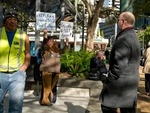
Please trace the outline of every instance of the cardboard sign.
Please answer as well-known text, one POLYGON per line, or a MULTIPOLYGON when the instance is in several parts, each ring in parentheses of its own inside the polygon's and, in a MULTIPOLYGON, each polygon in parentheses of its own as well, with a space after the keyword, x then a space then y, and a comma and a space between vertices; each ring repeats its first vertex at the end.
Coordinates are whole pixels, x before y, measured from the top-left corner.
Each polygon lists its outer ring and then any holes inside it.
POLYGON ((60 39, 63 39, 67 37, 70 38, 72 37, 73 29, 73 23, 71 22, 61 21, 60 32, 60 39))
POLYGON ((55 13, 50 13, 40 12, 36 12, 36 29, 39 30, 44 30, 45 28, 50 31, 55 31, 56 27, 56 24, 55 13))

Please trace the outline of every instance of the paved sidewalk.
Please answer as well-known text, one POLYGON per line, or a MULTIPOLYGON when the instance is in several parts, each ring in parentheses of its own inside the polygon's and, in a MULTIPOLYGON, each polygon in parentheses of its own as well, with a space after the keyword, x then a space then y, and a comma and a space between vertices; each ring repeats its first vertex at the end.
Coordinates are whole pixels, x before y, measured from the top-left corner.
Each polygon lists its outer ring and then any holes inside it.
MULTIPOLYGON (((63 95, 65 89, 62 89, 62 91, 59 88, 60 95, 58 95, 58 99, 56 103, 52 106, 40 106, 39 103, 39 96, 37 96, 33 95, 33 91, 25 91, 25 97, 24 102, 23 113, 103 113, 99 110, 100 108, 100 104, 98 100, 98 98, 89 98, 89 93, 88 89, 70 89, 69 93, 70 92, 74 92, 72 94, 68 94, 73 96, 67 96, 63 95), (81 95, 77 97, 72 95, 76 92, 78 92, 78 94, 82 94, 81 95), (88 110, 88 106, 91 108, 89 109, 88 110), (89 105, 87 104, 90 104, 90 107, 89 105), (62 92, 63 90, 63 93, 60 92, 62 92), (80 93, 82 92, 83 94, 80 93), (94 100, 95 99, 97 100, 94 100)), ((142 70, 142 67, 140 67, 140 81, 138 91, 137 111, 137 113, 150 113, 150 96, 146 96, 145 94, 144 83, 144 75, 141 70, 142 70)), ((8 105, 7 98, 5 100, 5 104, 8 105)), ((65 92, 68 93, 68 92, 69 91, 65 92)), ((5 109, 7 109, 6 107, 5 109)), ((5 113, 7 113, 6 111, 5 113)))
MULTIPOLYGON (((64 96, 59 95, 57 99, 57 102, 51 106, 41 106, 39 103, 40 96, 36 96, 33 94, 33 90, 28 90, 30 91, 25 91, 25 96, 24 100, 23 111, 22 113, 89 113, 91 112, 87 110, 88 102, 89 104, 89 98, 85 93, 85 97, 84 98, 81 94, 81 97, 73 96, 69 96, 71 97, 67 96, 67 98, 64 94, 64 96)), ((7 107, 5 109, 5 113, 8 113, 8 96, 6 96, 5 101, 5 105, 7 105, 7 107)), ((83 92, 85 91, 83 90, 82 90, 83 92)), ((78 92, 78 89, 77 90, 78 92)))
POLYGON ((144 80, 145 82, 144 74, 142 72, 142 68, 141 66, 139 70, 140 74, 140 81, 138 91, 138 96, 137 109, 137 113, 150 113, 150 96, 145 95, 145 85, 143 84, 145 84, 144 80))

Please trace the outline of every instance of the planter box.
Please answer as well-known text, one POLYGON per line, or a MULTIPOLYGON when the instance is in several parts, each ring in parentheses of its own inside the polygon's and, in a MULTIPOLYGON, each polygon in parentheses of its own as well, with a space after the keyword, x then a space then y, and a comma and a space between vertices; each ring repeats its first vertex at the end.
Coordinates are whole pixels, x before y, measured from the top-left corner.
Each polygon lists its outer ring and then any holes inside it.
POLYGON ((82 88, 89 89, 89 93, 90 97, 100 98, 99 97, 99 95, 102 89, 103 84, 102 83, 101 81, 96 81, 84 79, 70 78, 59 78, 59 80, 57 84, 58 87, 63 87, 78 88, 82 88))
MULTIPOLYGON (((87 109, 89 111, 92 113, 99 113, 97 112, 101 113, 101 106, 99 100, 99 96, 102 90, 103 85, 101 81, 96 81, 84 79, 70 78, 59 78, 59 80, 57 84, 58 88, 64 87, 66 88, 68 87, 68 91, 70 91, 69 89, 72 88, 82 89, 80 90, 84 89, 83 92, 84 94, 85 89, 90 89, 88 90, 89 92, 89 101, 87 109)), ((74 93, 73 89, 72 92, 70 92, 70 94, 74 94, 74 93)), ((80 92, 78 93, 81 97, 82 96, 80 92)), ((85 97, 86 95, 88 93, 85 93, 85 97)), ((67 91, 67 89, 64 90, 67 91)), ((77 93, 77 90, 76 91, 77 93)))
MULTIPOLYGON (((91 112, 92 113, 101 113, 101 108, 99 100, 99 96, 101 92, 103 85, 101 81, 96 81, 85 79, 81 79, 70 77, 60 77, 58 83, 57 82, 58 90, 58 97, 61 96, 59 97, 68 96, 68 98, 70 94, 71 97, 76 97, 85 98, 89 99, 88 104, 87 110, 91 112)), ((32 83, 30 82, 28 83, 29 85, 26 84, 27 89, 33 90, 38 93, 37 94, 38 96, 41 88, 41 84, 39 82, 38 86, 35 82, 32 83)))

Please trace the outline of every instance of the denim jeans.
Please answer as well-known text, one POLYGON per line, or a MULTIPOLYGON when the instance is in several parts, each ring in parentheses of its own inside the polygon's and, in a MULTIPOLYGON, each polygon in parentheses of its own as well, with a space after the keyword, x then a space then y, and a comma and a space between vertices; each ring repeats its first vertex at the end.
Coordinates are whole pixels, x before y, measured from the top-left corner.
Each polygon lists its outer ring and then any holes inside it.
POLYGON ((11 74, 7 73, 0 73, 0 113, 5 113, 4 110, 4 99, 7 92, 8 92, 9 96, 9 100, 8 98, 9 104, 8 113, 22 113, 23 102, 24 96, 25 81, 26 79, 26 72, 19 70, 18 71, 11 74))

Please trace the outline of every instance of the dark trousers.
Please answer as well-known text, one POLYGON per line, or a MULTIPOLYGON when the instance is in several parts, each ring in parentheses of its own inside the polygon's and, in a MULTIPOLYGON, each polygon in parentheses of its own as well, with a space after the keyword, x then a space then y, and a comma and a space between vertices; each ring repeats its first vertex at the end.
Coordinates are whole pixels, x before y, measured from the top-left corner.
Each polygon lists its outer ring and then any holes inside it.
MULTIPOLYGON (((102 113, 118 113, 117 110, 117 108, 112 108, 102 105, 101 104, 102 113)), ((120 108, 120 113, 136 113, 136 103, 132 106, 134 107, 126 108, 120 108)))
MULTIPOLYGON (((55 103, 57 99, 57 82, 52 90, 53 93, 53 100, 52 99, 53 103, 55 103)), ((52 79, 54 79, 55 76, 56 76, 57 73, 52 73, 52 79)), ((58 82, 58 81, 57 81, 58 82)))
POLYGON ((55 103, 57 99, 57 83, 59 78, 59 74, 55 73, 42 72, 42 88, 41 93, 40 104, 45 105, 46 104, 47 106, 50 102, 55 103))
POLYGON ((145 73, 145 91, 148 93, 150 93, 150 74, 145 73))

